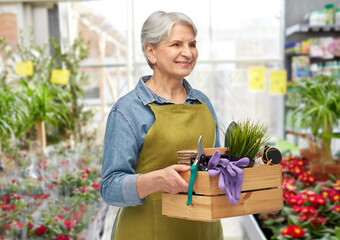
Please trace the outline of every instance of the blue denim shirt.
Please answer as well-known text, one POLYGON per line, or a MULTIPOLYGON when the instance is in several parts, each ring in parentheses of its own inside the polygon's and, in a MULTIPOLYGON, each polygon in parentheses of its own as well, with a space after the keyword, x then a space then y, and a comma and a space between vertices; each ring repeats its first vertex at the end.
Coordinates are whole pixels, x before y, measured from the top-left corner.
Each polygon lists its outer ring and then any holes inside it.
MULTIPOLYGON (((134 170, 136 166, 138 158, 142 148, 145 136, 155 120, 154 115, 148 104, 153 102, 157 105, 168 104, 173 104, 173 103, 157 95, 148 88, 145 84, 152 76, 144 76, 139 81, 136 88, 118 100, 111 110, 108 116, 104 141, 104 150, 102 168, 101 195, 105 202, 111 205, 124 207, 140 205, 144 203, 147 198, 141 199, 137 196, 136 183, 137 177, 141 174, 136 174, 134 170)), ((196 104, 197 102, 204 102, 208 107, 212 114, 217 125, 217 118, 210 100, 201 92, 192 88, 188 82, 184 79, 184 85, 188 94, 185 104, 196 104)), ((219 130, 216 126, 216 142, 215 147, 220 147, 219 134, 219 130)))

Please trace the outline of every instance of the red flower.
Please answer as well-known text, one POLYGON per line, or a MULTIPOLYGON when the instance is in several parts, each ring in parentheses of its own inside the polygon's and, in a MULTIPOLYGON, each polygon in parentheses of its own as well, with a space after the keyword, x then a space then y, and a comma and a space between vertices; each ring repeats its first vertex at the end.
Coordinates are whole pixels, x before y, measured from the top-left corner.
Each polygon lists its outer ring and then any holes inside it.
POLYGON ((304 236, 306 232, 297 225, 290 225, 288 226, 281 231, 282 236, 289 235, 294 238, 300 238, 304 236))
POLYGON ((309 190, 305 189, 307 190, 301 190, 299 193, 299 195, 303 197, 304 199, 308 199, 308 197, 313 196, 317 196, 317 195, 314 191, 310 190, 309 190))
POLYGON ((293 212, 300 213, 303 211, 304 207, 300 206, 294 206, 293 208, 293 212))
POLYGON ((334 211, 340 213, 340 205, 336 205, 338 206, 335 206, 331 209, 334 211))
POLYGON ((305 201, 305 199, 303 197, 299 196, 291 196, 291 197, 287 199, 287 202, 292 205, 302 205, 305 201))
POLYGON ((69 236, 64 235, 60 235, 58 236, 57 236, 56 240, 71 240, 71 237, 69 236))
POLYGON ((325 205, 326 203, 326 198, 320 196, 320 197, 317 198, 316 203, 320 205, 325 205))
POLYGON ((40 197, 35 195, 34 197, 33 195, 33 199, 36 200, 40 198, 40 197))
POLYGON ((16 209, 15 205, 12 205, 8 207, 7 211, 15 211, 16 209))
POLYGON ((10 204, 11 199, 9 195, 5 195, 7 196, 3 196, 1 199, 1 201, 8 204, 9 202, 10 204))
POLYGON ((16 196, 16 199, 19 200, 21 199, 21 196, 16 196))
POLYGON ((77 212, 74 212, 70 213, 70 216, 77 221, 81 219, 82 215, 81 213, 77 212))
POLYGON ((35 234, 37 235, 41 235, 40 236, 45 234, 47 227, 43 225, 41 225, 35 230, 35 234))
POLYGON ((16 225, 17 228, 22 229, 23 228, 23 224, 21 222, 17 222, 16 225))
POLYGON ((307 186, 309 186, 313 184, 316 180, 316 177, 312 176, 312 174, 308 171, 303 171, 301 175, 300 173, 298 176, 298 179, 307 186))
POLYGON ((311 218, 311 222, 314 227, 317 227, 323 224, 327 223, 327 220, 320 216, 316 216, 311 218))
POLYGON ((340 194, 338 193, 337 193, 333 195, 332 194, 331 199, 332 203, 336 203, 334 202, 339 201, 340 203, 340 194))
POLYGON ((82 174, 81 178, 82 176, 82 179, 85 179, 87 176, 87 174, 82 174))
POLYGON ((62 208, 66 211, 70 211, 71 208, 69 207, 64 207, 62 208))
POLYGON ((303 208, 302 213, 307 214, 309 214, 313 216, 317 215, 318 213, 315 208, 308 206, 307 206, 303 208))
POLYGON ((46 194, 39 196, 43 199, 47 199, 49 196, 49 194, 46 194))
POLYGON ((82 205, 80 208, 81 213, 82 212, 86 211, 87 207, 87 205, 82 205))
POLYGON ((71 231, 71 230, 74 225, 74 221, 72 220, 65 220, 64 223, 65 227, 69 230, 67 231, 71 231))
POLYGON ((35 226, 30 222, 29 222, 27 227, 29 228, 27 229, 31 229, 35 226))
POLYGON ((325 205, 326 203, 326 198, 322 197, 324 196, 317 197, 319 196, 309 196, 308 198, 308 202, 309 200, 315 208, 316 206, 321 205, 325 205))
POLYGON ((322 188, 321 193, 320 195, 326 198, 328 198, 334 194, 333 191, 334 190, 327 189, 323 189, 322 188))
POLYGON ((333 189, 337 191, 340 191, 340 179, 338 179, 332 186, 333 189))
POLYGON ((85 184, 82 188, 81 192, 84 193, 86 192, 86 186, 85 184))
POLYGON ((1 207, 2 211, 7 211, 8 207, 6 203, 3 203, 2 205, 1 203, 1 207))
POLYGON ((12 181, 13 185, 16 181, 14 178, 12 181))
POLYGON ((100 188, 100 184, 94 184, 96 183, 92 184, 92 186, 93 188, 98 190, 99 192, 100 188))

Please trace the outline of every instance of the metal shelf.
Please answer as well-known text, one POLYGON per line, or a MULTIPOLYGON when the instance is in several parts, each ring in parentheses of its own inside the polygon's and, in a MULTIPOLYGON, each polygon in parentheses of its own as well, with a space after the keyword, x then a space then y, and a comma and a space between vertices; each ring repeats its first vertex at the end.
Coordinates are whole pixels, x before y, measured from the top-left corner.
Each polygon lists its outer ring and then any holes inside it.
POLYGON ((287 28, 286 29, 286 37, 290 36, 296 33, 300 33, 315 32, 315 33, 320 32, 340 32, 340 25, 334 25, 316 26, 311 26, 307 24, 296 24, 287 28))

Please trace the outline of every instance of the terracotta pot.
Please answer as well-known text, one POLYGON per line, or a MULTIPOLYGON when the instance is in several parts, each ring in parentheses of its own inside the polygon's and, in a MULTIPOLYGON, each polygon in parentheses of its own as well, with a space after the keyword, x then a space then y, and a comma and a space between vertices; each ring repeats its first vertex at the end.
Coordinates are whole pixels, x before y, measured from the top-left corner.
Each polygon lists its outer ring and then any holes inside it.
POLYGON ((338 161, 334 162, 326 162, 325 164, 314 162, 310 162, 310 165, 309 163, 311 173, 315 176, 318 180, 325 181, 330 179, 329 174, 335 175, 336 177, 340 177, 340 162, 338 161))
POLYGON ((300 149, 300 156, 307 160, 309 162, 320 162, 322 158, 322 154, 319 152, 312 152, 308 149, 300 149))

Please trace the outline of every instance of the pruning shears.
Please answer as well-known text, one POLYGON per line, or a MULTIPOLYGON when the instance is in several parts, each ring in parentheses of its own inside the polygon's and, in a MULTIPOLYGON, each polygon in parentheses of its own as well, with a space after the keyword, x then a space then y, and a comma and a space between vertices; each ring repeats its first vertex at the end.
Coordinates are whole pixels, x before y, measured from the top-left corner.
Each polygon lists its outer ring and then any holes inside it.
POLYGON ((195 160, 191 166, 190 170, 191 174, 189 182, 188 193, 188 197, 187 206, 189 206, 191 204, 192 200, 192 195, 194 183, 197 175, 198 167, 200 161, 205 158, 202 142, 202 136, 200 136, 198 141, 197 150, 197 155, 195 160))

